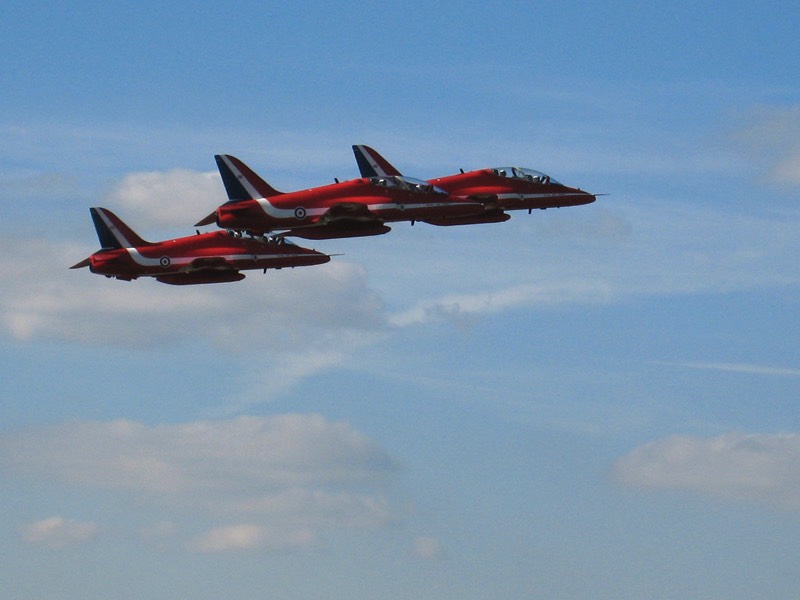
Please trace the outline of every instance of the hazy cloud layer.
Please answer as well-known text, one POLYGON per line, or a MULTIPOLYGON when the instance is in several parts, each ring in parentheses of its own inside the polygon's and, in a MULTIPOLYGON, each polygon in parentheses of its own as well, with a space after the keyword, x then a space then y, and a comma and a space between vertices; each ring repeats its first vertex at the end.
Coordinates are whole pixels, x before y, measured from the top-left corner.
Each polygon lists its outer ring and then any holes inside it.
POLYGON ((628 486, 645 488, 686 490, 708 495, 762 503, 792 511, 800 510, 800 435, 791 433, 783 434, 757 434, 730 433, 712 438, 674 436, 643 445, 617 460, 612 470, 616 480, 628 486))
MULTIPOLYGON (((390 315, 392 325, 403 326, 441 320, 454 320, 524 308, 595 304, 621 301, 640 296, 666 296, 680 294, 714 294, 800 284, 800 270, 794 257, 800 252, 800 240, 796 234, 800 215, 786 214, 780 217, 756 216, 733 212, 727 215, 705 206, 676 202, 666 204, 652 201, 614 206, 613 211, 593 206, 579 208, 558 220, 523 221, 519 226, 507 225, 506 236, 497 236, 495 243, 504 249, 460 240, 459 253, 452 252, 452 240, 431 243, 425 251, 436 258, 440 275, 428 289, 429 297, 415 298, 409 306, 390 315), (469 264, 470 278, 464 278, 464 264, 469 264), (466 291, 452 293, 453 286, 466 291)), ((525 215, 519 219, 536 219, 525 215)))
MULTIPOLYGON (((235 522, 231 525, 219 526, 191 541, 190 548, 205 551, 233 548, 300 546, 312 543, 319 528, 380 527, 398 517, 383 491, 398 467, 377 445, 344 422, 331 422, 318 415, 287 414, 270 417, 244 417, 220 421, 206 421, 152 427, 130 421, 64 423, 0 436, 0 466, 7 473, 20 473, 80 486, 110 489, 168 508, 201 509, 204 515, 235 522)), ((95 530, 69 521, 49 520, 25 529, 24 539, 53 545, 93 535, 95 530)))
MULTIPOLYGON (((520 249, 512 255, 487 253, 482 245, 427 236, 428 244, 387 255, 382 271, 394 274, 378 292, 370 282, 370 268, 338 257, 324 266, 249 274, 245 282, 178 289, 148 280, 122 282, 67 268, 94 250, 91 246, 48 240, 3 238, 0 242, 0 331, 19 341, 59 340, 83 344, 125 347, 153 347, 191 339, 235 349, 258 349, 258 359, 241 376, 243 387, 229 400, 235 411, 252 403, 255 389, 259 401, 287 392, 298 380, 344 364, 361 349, 377 342, 394 327, 407 327, 442 320, 456 323, 494 313, 531 308, 614 302, 633 296, 714 293, 798 284, 800 273, 795 258, 800 252, 796 220, 736 215, 726 218, 707 208, 677 204, 640 206, 570 216, 564 219, 508 227, 504 244, 520 249), (469 277, 464 275, 463 262, 470 264, 469 277), (384 299, 391 299, 394 309, 388 311, 384 299), (458 255, 451 250, 454 243, 460 244, 458 255), (624 227, 617 215, 626 214, 624 227), (617 225, 608 230, 609 219, 617 225)), ((369 257, 373 264, 384 257, 369 257)))
MULTIPOLYGON (((800 252, 800 214, 774 216, 725 213, 696 203, 650 200, 628 203, 603 199, 595 205, 559 211, 556 218, 515 213, 515 222, 495 228, 401 234, 415 242, 398 248, 378 245, 363 256, 335 257, 328 265, 263 273, 251 271, 242 283, 175 288, 147 279, 126 283, 67 268, 98 248, 92 235, 78 242, 6 237, 0 240, 0 331, 18 341, 54 340, 121 347, 152 347, 193 339, 234 349, 246 347, 260 351, 251 371, 242 373, 243 388, 228 399, 231 413, 250 405, 256 389, 259 402, 291 389, 298 380, 341 365, 394 329, 439 321, 458 322, 518 309, 613 302, 636 296, 727 292, 798 284, 800 275, 796 257, 800 252), (379 290, 369 281, 372 272, 383 277, 379 290)), ((112 207, 140 210, 142 223, 165 224, 189 210, 184 194, 208 198, 216 184, 213 174, 187 171, 131 174, 123 179, 107 199, 112 207), (170 197, 178 199, 165 211, 170 197)), ((336 252, 337 239, 313 244, 321 250, 336 252)))
MULTIPOLYGON (((67 241, 5 238, 0 241, 0 319, 7 333, 18 340, 55 339, 124 346, 153 344, 188 336, 230 341, 244 335, 256 341, 283 340, 297 345, 347 331, 376 332, 389 323, 398 326, 498 312, 527 306, 605 302, 641 294, 711 293, 799 283, 800 272, 794 259, 800 252, 796 233, 800 215, 783 215, 779 218, 724 213, 692 203, 650 201, 624 204, 603 199, 597 205, 564 210, 557 219, 531 217, 521 223, 502 226, 504 234, 488 249, 478 229, 464 229, 478 236, 423 238, 386 257, 384 268, 393 270, 392 290, 371 290, 365 267, 336 257, 328 265, 290 270, 250 273, 242 284, 172 288, 147 279, 134 282, 110 281, 83 270, 71 271, 67 268, 96 249, 96 240, 88 236, 81 244, 67 241), (406 304, 389 316, 382 305, 386 293, 406 304), (464 264, 470 264, 469 277, 464 274, 464 264)), ((213 174, 187 171, 127 175, 107 199, 110 206, 138 212, 137 220, 151 223, 185 223, 189 209, 183 197, 210 197, 218 184, 213 174)), ((323 251, 336 252, 336 239, 312 244, 323 251)), ((337 362, 325 349, 323 363, 337 362)), ((496 237, 497 228, 486 231, 496 237)))
POLYGON ((430 560, 438 559, 443 557, 444 553, 441 541, 438 538, 430 536, 419 536, 414 541, 414 551, 416 556, 423 559, 430 560))
POLYGON ((205 533, 190 540, 186 545, 189 550, 204 553, 211 553, 233 551, 245 551, 266 549, 274 551, 287 551, 305 548, 313 545, 316 541, 316 537, 312 530, 306 529, 289 530, 275 529, 254 524, 248 523, 214 528, 205 533))

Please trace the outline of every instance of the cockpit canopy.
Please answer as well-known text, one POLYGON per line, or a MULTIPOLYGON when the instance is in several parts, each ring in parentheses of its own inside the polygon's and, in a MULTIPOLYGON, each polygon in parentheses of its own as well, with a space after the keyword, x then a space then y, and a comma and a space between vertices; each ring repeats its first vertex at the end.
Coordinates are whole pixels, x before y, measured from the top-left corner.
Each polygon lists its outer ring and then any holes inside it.
POLYGON ((417 193, 431 193, 447 195, 445 190, 426 181, 404 176, 383 176, 379 177, 370 177, 369 180, 372 184, 390 188, 402 189, 417 193))
POLYGON ((261 243, 271 245, 280 245, 297 246, 297 244, 281 235, 270 235, 254 233, 249 231, 245 232, 237 230, 226 230, 228 235, 235 238, 243 238, 246 234, 248 238, 261 243))
POLYGON ((491 169, 495 174, 500 176, 525 180, 532 182, 546 184, 556 184, 561 185, 560 183, 549 176, 536 170, 517 167, 501 167, 491 169))

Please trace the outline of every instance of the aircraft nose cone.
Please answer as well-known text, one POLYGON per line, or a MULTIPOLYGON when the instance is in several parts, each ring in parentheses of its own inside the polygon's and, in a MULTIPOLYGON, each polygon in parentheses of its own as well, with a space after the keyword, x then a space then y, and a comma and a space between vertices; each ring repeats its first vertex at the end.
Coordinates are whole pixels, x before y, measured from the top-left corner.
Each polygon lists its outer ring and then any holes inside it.
POLYGON ((598 196, 580 189, 576 190, 579 194, 579 202, 576 204, 589 204, 595 202, 598 196))

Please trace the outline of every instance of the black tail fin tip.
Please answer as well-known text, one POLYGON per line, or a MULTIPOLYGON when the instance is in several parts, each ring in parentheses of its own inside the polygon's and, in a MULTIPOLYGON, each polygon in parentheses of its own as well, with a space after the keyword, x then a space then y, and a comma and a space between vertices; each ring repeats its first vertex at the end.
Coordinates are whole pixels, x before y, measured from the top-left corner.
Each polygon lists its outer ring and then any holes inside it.
POLYGON ((228 163, 222 155, 215 155, 215 160, 228 196, 229 200, 234 201, 253 199, 251 194, 249 193, 240 180, 232 170, 228 163))
POLYGON ((122 247, 122 246, 106 223, 102 218, 98 209, 93 207, 89 209, 90 211, 101 247, 104 249, 117 249, 122 247))
POLYGON ((375 177, 379 175, 370 163, 364 153, 360 145, 353 145, 352 147, 361 176, 366 178, 375 177))
POLYGON ((99 240, 103 249, 115 249, 131 247, 138 247, 150 245, 152 244, 142 238, 117 216, 108 209, 93 206, 90 210, 95 226, 99 240))

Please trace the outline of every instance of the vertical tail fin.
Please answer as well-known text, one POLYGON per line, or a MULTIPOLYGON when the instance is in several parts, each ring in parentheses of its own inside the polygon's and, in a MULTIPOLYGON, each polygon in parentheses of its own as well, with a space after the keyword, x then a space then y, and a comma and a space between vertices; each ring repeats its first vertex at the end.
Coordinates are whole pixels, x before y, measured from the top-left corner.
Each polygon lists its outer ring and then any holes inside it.
POLYGON ((138 247, 150 245, 150 242, 145 241, 112 212, 104 208, 96 207, 91 207, 90 211, 102 249, 112 249, 138 247))
POLYGON ((353 145, 352 148, 362 177, 376 177, 401 176, 401 173, 375 150, 365 145, 353 145))
POLYGON ((215 155, 215 159, 227 193, 229 200, 236 201, 265 198, 283 194, 273 188, 241 161, 232 155, 215 155))

